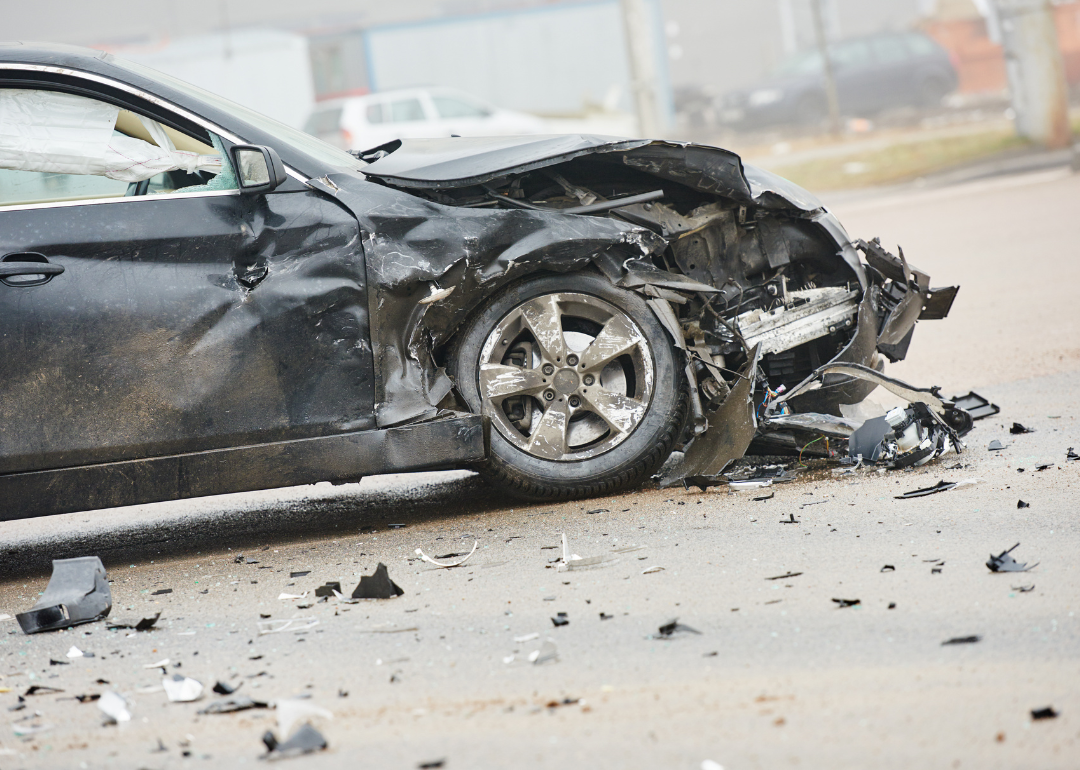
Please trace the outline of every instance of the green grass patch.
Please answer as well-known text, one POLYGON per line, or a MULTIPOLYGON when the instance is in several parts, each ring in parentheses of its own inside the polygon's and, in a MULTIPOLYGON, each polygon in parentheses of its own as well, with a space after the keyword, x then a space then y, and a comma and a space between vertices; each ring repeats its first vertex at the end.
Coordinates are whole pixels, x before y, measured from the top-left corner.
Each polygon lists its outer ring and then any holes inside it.
POLYGON ((777 169, 777 173, 810 190, 830 190, 860 188, 901 182, 995 155, 1028 144, 1010 128, 980 133, 898 143, 883 149, 853 153, 845 156, 828 158, 784 166, 777 169))

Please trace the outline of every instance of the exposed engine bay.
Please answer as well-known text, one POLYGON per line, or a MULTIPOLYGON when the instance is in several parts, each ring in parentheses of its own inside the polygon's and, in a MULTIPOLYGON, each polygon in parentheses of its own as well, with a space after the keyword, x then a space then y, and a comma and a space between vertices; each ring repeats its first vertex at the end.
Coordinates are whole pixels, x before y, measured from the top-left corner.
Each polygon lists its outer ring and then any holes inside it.
MULTIPOLYGON (((891 254, 877 241, 852 241, 834 216, 812 194, 767 172, 744 166, 735 154, 709 147, 594 137, 542 137, 484 141, 461 139, 399 141, 361 154, 367 177, 447 207, 476 210, 515 209, 562 216, 568 227, 602 218, 631 226, 623 242, 598 250, 589 265, 616 285, 642 294, 683 353, 690 398, 690 417, 683 443, 687 458, 664 482, 714 477, 756 439, 775 452, 800 448, 800 435, 816 429, 783 420, 795 414, 840 417, 839 405, 859 402, 878 384, 860 375, 833 373, 822 376, 814 389, 804 384, 828 364, 850 363, 874 373, 907 355, 916 321, 946 317, 958 287, 931 289, 928 275, 909 266, 902 252, 891 254), (771 405, 786 392, 781 411, 771 405)), ((440 315, 440 323, 427 324, 435 363, 461 314, 440 315)), ((467 275, 491 271, 466 260, 465 270, 448 272, 430 288, 433 294, 452 291, 455 280, 468 284, 467 275)), ((916 441, 945 447, 937 434, 916 441)), ((909 425, 934 421, 921 412, 909 425)), ((899 448, 914 439, 900 430, 899 448)), ((502 273, 507 276, 520 266, 510 262, 502 273)))

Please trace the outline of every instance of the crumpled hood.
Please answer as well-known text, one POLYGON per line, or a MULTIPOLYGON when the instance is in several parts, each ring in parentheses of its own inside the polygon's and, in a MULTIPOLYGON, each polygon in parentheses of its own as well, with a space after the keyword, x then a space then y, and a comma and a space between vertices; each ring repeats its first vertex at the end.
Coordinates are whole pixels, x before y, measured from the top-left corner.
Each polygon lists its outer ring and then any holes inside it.
POLYGON ((407 189, 449 189, 487 183, 510 174, 518 174, 558 164, 587 155, 598 155, 607 160, 640 169, 702 191, 721 194, 736 200, 772 209, 793 209, 809 213, 822 209, 823 205, 814 195, 782 177, 752 166, 744 166, 738 155, 723 149, 689 143, 629 139, 596 135, 556 135, 552 136, 484 137, 398 140, 368 152, 373 154, 380 149, 385 154, 361 170, 366 176, 396 187, 407 189))

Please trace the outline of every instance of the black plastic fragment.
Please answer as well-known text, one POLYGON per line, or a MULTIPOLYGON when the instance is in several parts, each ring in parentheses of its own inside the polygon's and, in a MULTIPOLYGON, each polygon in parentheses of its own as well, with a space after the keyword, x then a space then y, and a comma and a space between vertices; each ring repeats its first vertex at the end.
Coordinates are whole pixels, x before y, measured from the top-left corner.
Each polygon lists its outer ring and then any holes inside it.
POLYGON ((87 703, 96 701, 100 699, 101 695, 96 693, 94 694, 83 694, 74 696, 75 699, 81 703, 87 703))
POLYGON ((1031 508, 1030 503, 1028 503, 1022 500, 1018 500, 1017 507, 1017 509, 1031 508))
POLYGON ((220 695, 232 695, 240 686, 234 687, 225 682, 218 680, 212 688, 212 691, 220 695))
POLYGON ((1040 464, 1036 466, 1036 471, 1040 472, 1054 467, 1053 463, 1048 463, 1046 464, 1040 464))
POLYGON ((780 524, 797 524, 802 523, 798 520, 796 520, 793 513, 789 513, 789 520, 780 520, 780 524))
POLYGON ((229 713, 251 709, 263 709, 268 708, 268 703, 260 701, 256 701, 245 695, 232 695, 231 697, 227 697, 216 700, 197 712, 199 714, 210 714, 229 713))
POLYGON ((803 574, 802 572, 789 572, 788 573, 781 575, 765 578, 767 581, 771 581, 783 579, 791 578, 799 576, 803 574))
POLYGON ((326 739, 309 723, 304 723, 287 741, 279 743, 273 732, 267 730, 262 739, 268 750, 268 758, 275 759, 302 755, 326 749, 328 745, 326 739))
POLYGON ((1038 565, 1038 563, 1032 565, 1028 568, 1027 563, 1017 563, 1010 553, 1021 544, 1017 543, 1011 548, 996 556, 992 555, 986 565, 992 572, 1026 572, 1038 565))
POLYGON ((165 595, 173 593, 173 589, 170 588, 166 589, 162 589, 152 592, 150 596, 156 596, 165 595))
POLYGON ((971 644, 979 642, 983 638, 979 635, 971 635, 973 636, 951 638, 941 643, 941 646, 965 644, 971 644))
POLYGON ((290 572, 290 578, 297 578, 304 577, 310 574, 310 570, 305 571, 296 571, 290 572))
POLYGON ((1066 461, 1073 461, 1080 460, 1080 455, 1075 452, 1073 447, 1069 447, 1067 450, 1067 454, 1066 461))
POLYGON ((567 613, 563 612, 559 612, 556 616, 551 618, 551 620, 554 626, 557 627, 565 626, 569 624, 567 613))
POLYGON ((992 416, 1000 413, 1000 408, 974 392, 969 392, 969 394, 962 396, 956 396, 951 399, 955 406, 964 410, 971 414, 973 420, 977 420, 992 416))
POLYGON ((445 759, 439 759, 430 761, 418 763, 417 768, 421 770, 425 770, 438 768, 442 768, 445 763, 445 759))
POLYGON ((678 619, 676 618, 665 624, 661 625, 658 629, 660 636, 665 638, 669 638, 675 634, 680 632, 689 633, 700 635, 701 632, 684 624, 677 623, 678 619))
POLYGON ((107 629, 113 630, 118 629, 134 629, 135 631, 144 632, 153 629, 158 619, 160 618, 161 612, 157 612, 154 616, 143 618, 136 620, 133 618, 120 618, 107 622, 107 629))
POLYGON ((1021 593, 1025 593, 1033 591, 1036 585, 1032 584, 1025 586, 1012 586, 1011 589, 1021 593))
POLYGON ((847 599, 833 598, 832 601, 838 605, 838 608, 843 608, 861 605, 861 601, 858 599, 847 599))
POLYGON ((15 615, 24 633, 29 634, 69 627, 102 619, 108 615, 112 607, 111 594, 104 567, 99 557, 93 556, 52 561, 52 576, 45 591, 31 610, 15 615))
POLYGON ((600 620, 608 620, 613 619, 614 616, 603 612, 599 613, 600 620))
POLYGON ((775 498, 775 491, 766 496, 762 496, 753 498, 753 501, 766 501, 775 498))
POLYGON ((895 602, 890 602, 888 605, 887 609, 891 610, 896 608, 896 606, 897 606, 895 602))
POLYGON ((314 596, 319 597, 333 597, 335 591, 341 594, 341 586, 340 582, 334 581, 330 581, 325 584, 316 588, 314 596))
POLYGON ((389 578, 387 566, 380 562, 372 576, 362 576, 358 585, 352 593, 351 598, 358 599, 388 599, 405 594, 403 590, 389 578))
POLYGON ((45 694, 54 693, 60 693, 65 691, 61 689, 48 686, 38 685, 31 685, 23 694, 23 696, 32 696, 41 693, 45 694))
POLYGON ((591 515, 610 512, 609 509, 603 508, 600 508, 587 511, 586 512, 587 515, 591 515))
POLYGON ((989 443, 988 447, 988 451, 1000 451, 1006 449, 1008 445, 1003 445, 999 440, 995 439, 989 443))
POLYGON ((1059 713, 1054 710, 1053 707, 1049 706, 1044 708, 1031 710, 1031 716, 1033 720, 1051 719, 1059 716, 1059 713))
POLYGON ((910 499, 929 495, 950 490, 957 486, 957 482, 947 482, 943 480, 931 487, 905 492, 904 494, 896 496, 896 499, 910 499))
POLYGON ((884 573, 885 572, 891 572, 895 571, 895 566, 887 564, 881 568, 880 572, 884 573))
POLYGON ((1010 434, 1016 435, 1035 432, 1034 429, 1029 428, 1015 421, 1010 428, 1010 434))

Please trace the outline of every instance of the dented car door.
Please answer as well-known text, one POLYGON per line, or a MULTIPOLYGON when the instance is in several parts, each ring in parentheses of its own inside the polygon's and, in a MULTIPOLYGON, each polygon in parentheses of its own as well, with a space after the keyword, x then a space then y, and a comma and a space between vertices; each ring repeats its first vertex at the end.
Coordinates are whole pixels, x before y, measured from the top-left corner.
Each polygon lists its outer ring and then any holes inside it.
POLYGON ((64 271, 27 282, 21 276, 4 276, 0 289, 0 473, 67 467, 315 436, 372 427, 373 384, 363 258, 356 219, 319 193, 301 189, 242 197, 237 191, 211 191, 0 207, 0 259, 46 261, 64 271))

